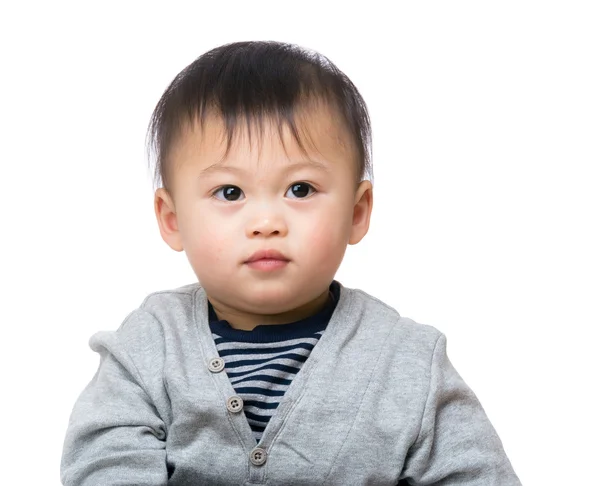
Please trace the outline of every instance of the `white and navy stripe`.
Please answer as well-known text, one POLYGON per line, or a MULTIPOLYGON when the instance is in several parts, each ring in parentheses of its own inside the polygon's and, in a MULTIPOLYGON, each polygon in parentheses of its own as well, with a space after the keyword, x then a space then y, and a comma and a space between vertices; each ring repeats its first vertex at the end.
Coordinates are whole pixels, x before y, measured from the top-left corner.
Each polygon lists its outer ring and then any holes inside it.
POLYGON ((327 306, 314 316, 290 324, 260 325, 249 331, 233 329, 226 320, 219 321, 209 301, 209 322, 218 352, 225 362, 225 370, 236 392, 244 402, 244 411, 257 442, 261 440, 262 434, 285 392, 325 330, 339 298, 339 285, 335 280, 330 287, 330 299, 327 306))
POLYGON ((237 394, 244 400, 244 411, 255 436, 259 440, 269 420, 296 373, 297 373, 324 331, 320 331, 307 337, 276 342, 257 343, 239 342, 227 339, 213 332, 219 354, 225 360, 225 369, 237 394))

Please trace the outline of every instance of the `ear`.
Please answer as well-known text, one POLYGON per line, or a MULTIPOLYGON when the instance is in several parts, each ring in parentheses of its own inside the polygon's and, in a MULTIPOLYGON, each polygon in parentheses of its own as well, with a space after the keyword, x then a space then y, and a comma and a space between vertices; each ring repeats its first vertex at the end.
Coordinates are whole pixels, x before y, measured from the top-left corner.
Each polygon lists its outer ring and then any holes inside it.
POLYGON ((154 208, 161 235, 164 241, 174 250, 179 252, 183 251, 183 246, 181 240, 181 235, 178 228, 177 217, 174 204, 172 199, 168 192, 163 187, 156 190, 154 201, 154 208))
POLYGON ((373 190, 372 183, 366 179, 360 183, 356 192, 355 203, 353 213, 352 227, 350 235, 349 244, 354 245, 361 241, 368 231, 373 203, 373 190))

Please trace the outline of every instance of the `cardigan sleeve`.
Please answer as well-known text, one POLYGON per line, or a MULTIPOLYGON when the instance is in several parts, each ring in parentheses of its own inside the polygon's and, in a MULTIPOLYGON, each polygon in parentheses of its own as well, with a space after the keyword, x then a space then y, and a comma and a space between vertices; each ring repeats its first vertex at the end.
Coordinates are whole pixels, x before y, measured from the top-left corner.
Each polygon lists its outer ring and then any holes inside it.
POLYGON ((446 351, 446 337, 442 333, 437 340, 432 356, 429 392, 425 403, 419 435, 408 452, 399 484, 447 486, 455 485, 468 486, 517 486, 521 485, 506 455, 500 440, 473 391, 469 388, 448 359, 446 351))
POLYGON ((61 483, 65 486, 85 486, 135 484, 150 486, 166 485, 168 480, 165 443, 166 437, 166 428, 150 398, 135 364, 119 339, 118 333, 104 331, 95 334, 90 340, 90 347, 100 354, 100 363, 95 375, 79 396, 72 410, 64 442, 60 470, 61 483))

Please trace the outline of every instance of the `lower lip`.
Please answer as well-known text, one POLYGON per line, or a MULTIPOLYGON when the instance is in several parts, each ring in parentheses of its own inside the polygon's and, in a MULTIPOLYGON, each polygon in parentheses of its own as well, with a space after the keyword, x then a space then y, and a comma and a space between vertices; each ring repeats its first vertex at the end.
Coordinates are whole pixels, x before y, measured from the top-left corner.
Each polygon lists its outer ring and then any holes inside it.
POLYGON ((266 271, 270 271, 280 269, 286 266, 289 262, 284 260, 270 259, 263 259, 245 263, 251 268, 257 270, 266 271))

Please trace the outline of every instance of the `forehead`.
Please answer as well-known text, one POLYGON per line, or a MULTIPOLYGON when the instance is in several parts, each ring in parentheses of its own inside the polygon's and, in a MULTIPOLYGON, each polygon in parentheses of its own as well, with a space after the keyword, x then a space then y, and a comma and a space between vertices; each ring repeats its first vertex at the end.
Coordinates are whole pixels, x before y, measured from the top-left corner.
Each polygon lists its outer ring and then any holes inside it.
POLYGON ((214 113, 209 113, 202 123, 187 124, 183 128, 172 150, 171 161, 175 169, 202 171, 215 166, 244 166, 258 169, 260 166, 289 165, 300 161, 311 160, 326 164, 332 171, 353 171, 357 165, 356 151, 348 131, 339 121, 341 117, 334 110, 323 104, 314 103, 295 111, 293 121, 300 144, 298 143, 291 127, 272 118, 266 118, 261 121, 254 119, 238 119, 229 134, 223 117, 214 113), (231 138, 229 150, 227 150, 228 134, 231 138))

